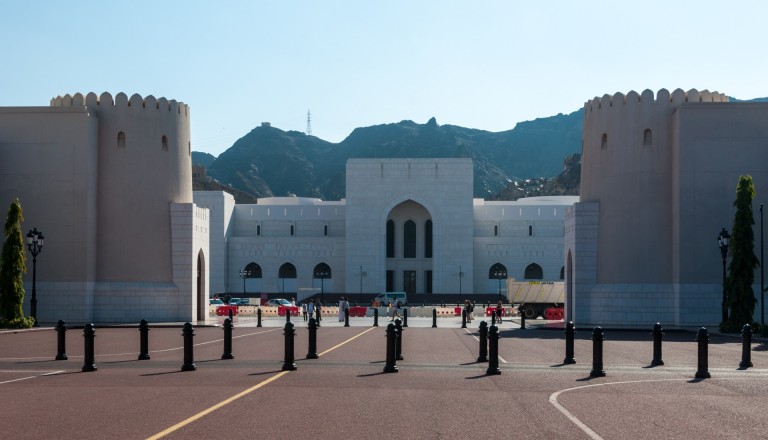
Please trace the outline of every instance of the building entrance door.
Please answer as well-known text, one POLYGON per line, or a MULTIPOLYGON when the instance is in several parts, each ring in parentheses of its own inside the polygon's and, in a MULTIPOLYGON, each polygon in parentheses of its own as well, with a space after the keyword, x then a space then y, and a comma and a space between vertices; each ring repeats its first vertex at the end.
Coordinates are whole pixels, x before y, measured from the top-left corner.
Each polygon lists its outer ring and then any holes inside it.
POLYGON ((407 293, 411 293, 411 294, 416 292, 416 271, 404 271, 403 290, 407 293))

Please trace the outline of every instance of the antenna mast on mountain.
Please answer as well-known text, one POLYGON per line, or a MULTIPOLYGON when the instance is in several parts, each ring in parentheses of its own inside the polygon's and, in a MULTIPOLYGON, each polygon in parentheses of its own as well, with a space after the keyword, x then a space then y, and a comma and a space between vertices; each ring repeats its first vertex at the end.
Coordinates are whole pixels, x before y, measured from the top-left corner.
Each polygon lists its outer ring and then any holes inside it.
POLYGON ((308 109, 307 116, 306 135, 310 136, 312 135, 311 120, 311 114, 309 110, 308 109))

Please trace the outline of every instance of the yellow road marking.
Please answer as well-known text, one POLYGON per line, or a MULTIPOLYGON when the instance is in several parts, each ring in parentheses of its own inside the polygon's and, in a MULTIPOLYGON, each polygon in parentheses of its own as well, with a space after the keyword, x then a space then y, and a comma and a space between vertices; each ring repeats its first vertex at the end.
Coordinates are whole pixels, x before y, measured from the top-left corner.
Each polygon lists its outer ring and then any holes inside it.
MULTIPOLYGON (((147 440, 156 440, 166 436, 217 410, 230 403, 255 391, 289 373, 289 371, 283 371, 231 397, 208 408, 152 436, 147 438, 147 440)), ((352 337, 319 354, 318 356, 324 355, 332 351, 376 328, 372 327, 352 337)))

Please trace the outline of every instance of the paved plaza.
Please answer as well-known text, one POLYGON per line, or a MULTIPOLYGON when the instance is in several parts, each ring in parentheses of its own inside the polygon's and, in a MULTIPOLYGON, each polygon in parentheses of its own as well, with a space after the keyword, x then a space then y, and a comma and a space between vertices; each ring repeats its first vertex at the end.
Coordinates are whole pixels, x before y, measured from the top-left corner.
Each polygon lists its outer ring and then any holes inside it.
POLYGON ((0 383, 3 438, 180 439, 184 438, 227 439, 381 438, 432 439, 507 438, 552 439, 682 439, 763 438, 768 430, 768 420, 761 412, 768 404, 768 349, 759 341, 752 344, 752 368, 738 369, 743 349, 740 338, 712 335, 708 360, 710 379, 696 380, 698 347, 693 332, 669 331, 664 335, 663 366, 651 368, 652 339, 649 331, 605 331, 603 377, 591 379, 592 359, 591 329, 576 329, 575 365, 563 365, 565 350, 563 330, 545 329, 541 319, 525 330, 506 320, 501 324, 499 346, 500 375, 486 376, 487 363, 478 363, 477 319, 464 330, 458 318, 440 318, 435 329, 430 318, 410 318, 403 340, 403 360, 397 361, 398 373, 384 374, 387 319, 380 319, 380 327, 372 327, 372 318, 350 318, 350 327, 326 317, 317 333, 319 359, 304 359, 308 349, 308 331, 302 319, 296 320, 295 352, 297 371, 281 371, 284 359, 283 318, 266 318, 258 328, 254 318, 237 318, 233 332, 233 360, 222 360, 224 330, 218 326, 196 327, 194 339, 195 371, 182 372, 183 342, 180 326, 152 326, 149 335, 149 360, 140 360, 138 327, 96 327, 94 372, 83 373, 83 328, 71 328, 66 335, 68 360, 56 361, 57 333, 51 329, 0 333, 0 383))

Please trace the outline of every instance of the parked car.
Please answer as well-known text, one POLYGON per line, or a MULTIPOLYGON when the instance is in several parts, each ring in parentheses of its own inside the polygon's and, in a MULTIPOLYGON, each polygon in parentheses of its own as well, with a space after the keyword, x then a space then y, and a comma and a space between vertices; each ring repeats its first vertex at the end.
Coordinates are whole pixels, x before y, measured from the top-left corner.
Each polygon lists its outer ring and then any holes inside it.
POLYGON ((405 292, 386 292, 377 296, 375 300, 379 302, 381 306, 385 307, 392 302, 393 306, 399 300, 402 306, 407 306, 407 296, 405 292))
POLYGON ((266 305, 275 307, 280 306, 287 306, 285 307, 291 306, 291 302, 285 299, 279 298, 275 298, 277 299, 271 299, 267 301, 266 305))
POLYGON ((240 298, 231 298, 229 302, 229 305, 236 306, 245 304, 244 303, 244 301, 240 298))
POLYGON ((216 306, 224 305, 224 302, 220 299, 209 299, 209 305, 218 305, 216 306))

